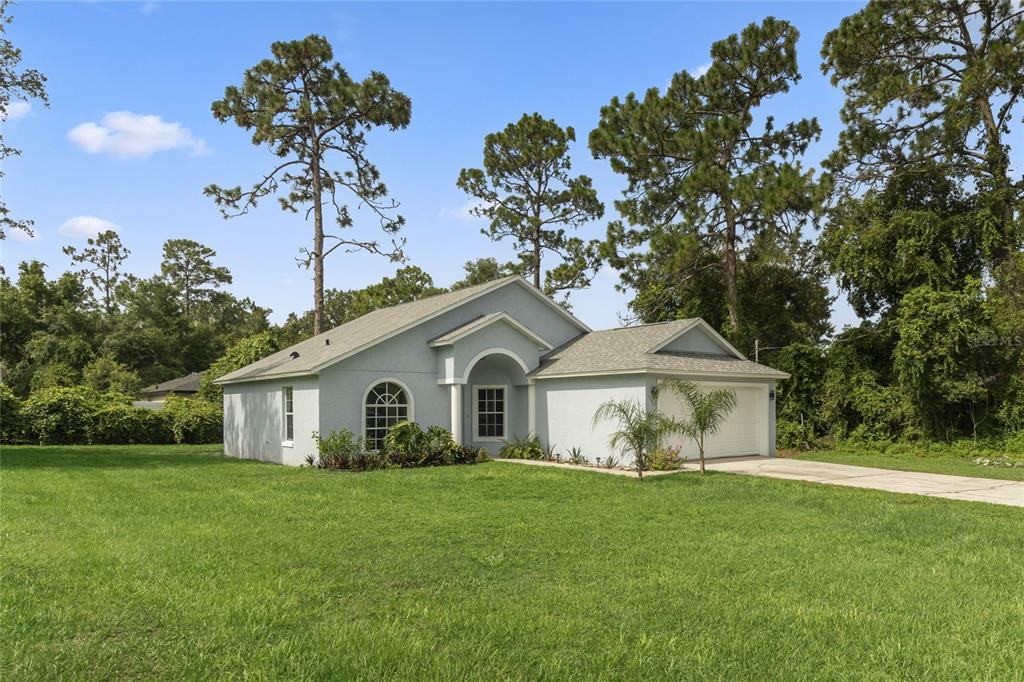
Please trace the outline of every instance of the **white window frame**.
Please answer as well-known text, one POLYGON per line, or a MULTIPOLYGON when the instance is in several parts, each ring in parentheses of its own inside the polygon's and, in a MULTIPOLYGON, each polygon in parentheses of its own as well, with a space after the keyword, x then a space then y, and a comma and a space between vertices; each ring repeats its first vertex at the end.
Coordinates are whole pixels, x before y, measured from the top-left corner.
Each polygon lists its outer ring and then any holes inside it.
POLYGON ((510 415, 510 389, 508 384, 483 384, 472 386, 472 393, 471 397, 472 403, 473 426, 472 439, 477 442, 507 442, 509 437, 510 415), (503 397, 502 403, 503 407, 502 415, 503 419, 503 437, 483 437, 479 435, 479 391, 483 389, 501 389, 503 397))
POLYGON ((282 389, 282 446, 291 447, 294 442, 294 386, 284 386, 282 389), (289 417, 291 417, 291 434, 289 434, 289 417))
POLYGON ((359 409, 361 429, 361 435, 365 444, 367 441, 367 418, 366 414, 367 406, 367 402, 370 392, 379 385, 385 383, 391 383, 396 385, 404 391, 406 399, 406 417, 404 421, 415 422, 415 413, 414 396, 408 385, 402 381, 392 377, 382 377, 371 382, 364 390, 359 409))

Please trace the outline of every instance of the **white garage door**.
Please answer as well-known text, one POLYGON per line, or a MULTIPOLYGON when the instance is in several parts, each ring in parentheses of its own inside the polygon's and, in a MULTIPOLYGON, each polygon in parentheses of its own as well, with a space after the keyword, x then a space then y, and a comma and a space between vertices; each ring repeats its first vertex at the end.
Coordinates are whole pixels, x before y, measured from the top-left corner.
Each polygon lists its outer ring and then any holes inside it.
MULTIPOLYGON (((733 386, 727 387, 735 392, 737 404, 716 435, 705 437, 705 457, 725 457, 758 454, 767 455, 768 391, 762 386, 733 386)), ((684 418, 686 414, 685 408, 671 391, 664 391, 659 395, 658 406, 661 411, 677 418, 684 418)), ((692 461, 698 458, 696 443, 692 440, 674 436, 666 440, 667 445, 682 446, 682 454, 692 461)), ((704 389, 722 388, 713 384, 700 384, 704 389)))

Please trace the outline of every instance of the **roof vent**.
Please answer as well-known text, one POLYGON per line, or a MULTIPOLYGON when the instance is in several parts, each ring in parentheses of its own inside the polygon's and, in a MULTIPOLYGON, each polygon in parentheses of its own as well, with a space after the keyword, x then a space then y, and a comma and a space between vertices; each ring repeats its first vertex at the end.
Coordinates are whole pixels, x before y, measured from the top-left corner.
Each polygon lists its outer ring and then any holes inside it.
POLYGON ((293 359, 295 359, 299 357, 299 353, 296 351, 294 351, 290 353, 290 357, 293 359))
POLYGON ((328 338, 329 339, 325 339, 325 345, 330 345, 330 339, 328 338))

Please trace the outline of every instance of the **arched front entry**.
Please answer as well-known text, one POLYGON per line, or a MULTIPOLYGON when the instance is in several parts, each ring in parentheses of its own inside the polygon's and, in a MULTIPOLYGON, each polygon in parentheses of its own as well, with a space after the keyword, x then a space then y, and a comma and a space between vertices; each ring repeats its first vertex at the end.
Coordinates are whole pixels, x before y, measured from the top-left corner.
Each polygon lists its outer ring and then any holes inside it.
POLYGON ((483 447, 493 454, 497 453, 505 443, 514 438, 527 436, 529 427, 528 404, 527 368, 525 362, 513 353, 497 349, 482 354, 468 365, 462 388, 462 443, 474 447, 483 447))

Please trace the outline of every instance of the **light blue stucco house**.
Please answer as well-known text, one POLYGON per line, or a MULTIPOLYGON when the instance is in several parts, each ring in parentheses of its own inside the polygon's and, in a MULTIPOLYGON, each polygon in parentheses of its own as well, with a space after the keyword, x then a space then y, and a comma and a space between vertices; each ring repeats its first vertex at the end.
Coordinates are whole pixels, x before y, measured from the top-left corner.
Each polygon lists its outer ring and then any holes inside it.
MULTIPOLYGON (((789 375, 748 360, 700 318, 595 332, 517 275, 379 310, 377 310, 217 379, 224 389, 224 442, 226 455, 298 465, 315 452, 314 432, 327 433, 344 427, 367 439, 370 448, 379 445, 390 426, 403 420, 448 428, 459 442, 497 452, 509 438, 532 434, 561 451, 578 446, 590 460, 607 457, 611 423, 592 423, 597 406, 609 399, 635 399, 671 413, 682 410, 671 395, 653 393, 659 378, 676 375, 706 385, 729 386, 737 395, 737 406, 722 429, 706 446, 708 456, 773 455, 775 450, 775 382, 789 375)), ((693 455, 692 444, 680 442, 685 454, 693 455)))

